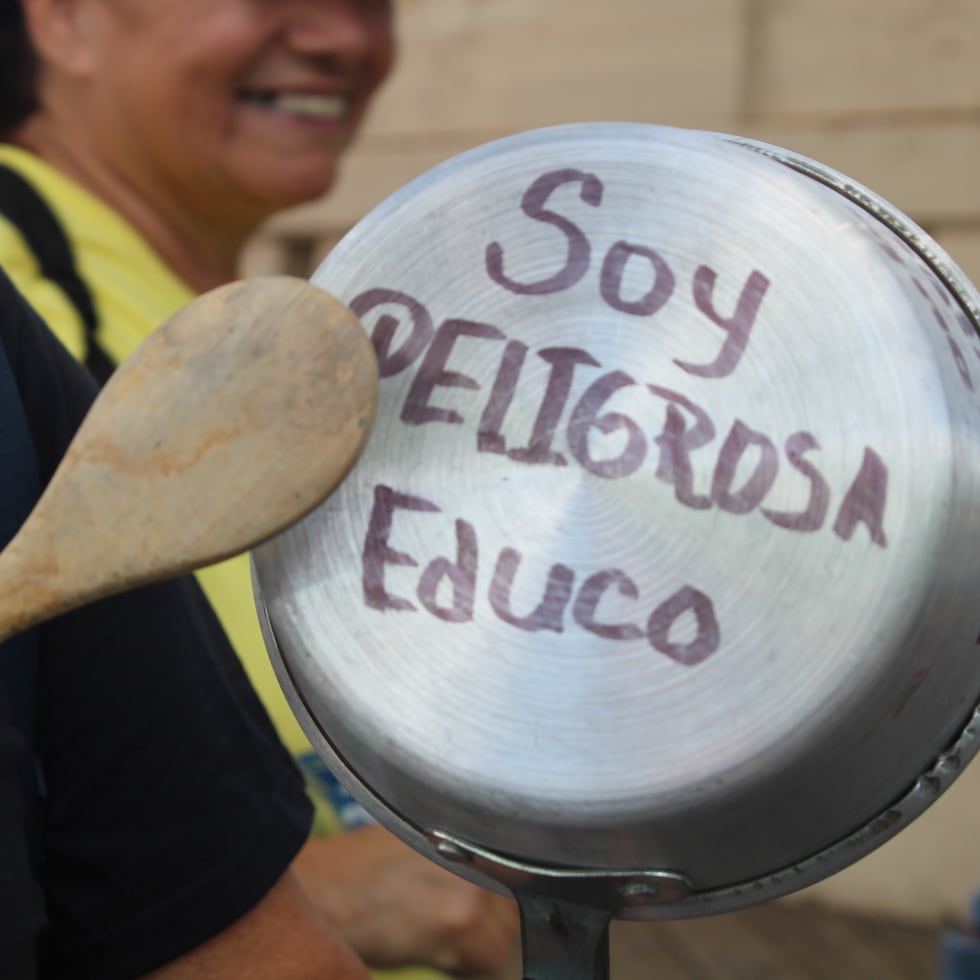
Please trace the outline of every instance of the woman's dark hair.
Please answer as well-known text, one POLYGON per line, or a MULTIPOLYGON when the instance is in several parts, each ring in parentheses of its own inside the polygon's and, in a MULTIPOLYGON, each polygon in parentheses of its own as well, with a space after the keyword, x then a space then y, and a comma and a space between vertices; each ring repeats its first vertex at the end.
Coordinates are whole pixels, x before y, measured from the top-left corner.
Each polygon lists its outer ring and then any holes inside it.
POLYGON ((27 30, 19 0, 0 0, 0 140, 4 139, 37 108, 37 94, 36 90, 37 60, 27 30))

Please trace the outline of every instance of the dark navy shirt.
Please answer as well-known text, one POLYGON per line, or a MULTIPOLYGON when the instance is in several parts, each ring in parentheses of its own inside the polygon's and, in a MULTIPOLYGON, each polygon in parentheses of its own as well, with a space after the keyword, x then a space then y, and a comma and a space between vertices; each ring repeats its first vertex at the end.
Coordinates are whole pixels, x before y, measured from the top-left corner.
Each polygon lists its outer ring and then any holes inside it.
MULTIPOLYGON (((36 733, 19 732, 12 703, 17 696, 0 687, 0 972, 6 980, 27 977, 111 980, 143 974, 196 947, 255 906, 285 871, 306 838, 313 814, 299 772, 282 746, 207 602, 192 578, 187 577, 106 599, 37 628, 36 733), (43 778, 43 804, 33 818, 19 777, 25 752, 36 758, 43 778), (41 859, 32 871, 27 841, 37 831, 41 859)), ((0 271, 0 354, 11 367, 34 446, 41 485, 49 479, 95 394, 95 385, 36 317, 0 271)))

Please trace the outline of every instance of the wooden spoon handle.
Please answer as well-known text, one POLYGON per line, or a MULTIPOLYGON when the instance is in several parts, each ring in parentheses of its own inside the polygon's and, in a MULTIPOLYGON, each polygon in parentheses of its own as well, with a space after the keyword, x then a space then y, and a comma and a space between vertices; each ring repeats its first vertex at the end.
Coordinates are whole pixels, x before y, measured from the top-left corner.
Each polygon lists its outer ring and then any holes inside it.
POLYGON ((277 275, 236 282, 200 296, 154 332, 115 373, 94 404, 33 512, 0 557, 0 639, 49 617, 101 597, 208 564, 248 549, 291 524, 316 506, 336 487, 357 458, 372 424, 377 400, 377 365, 368 338, 354 315, 335 298, 304 280, 277 275))

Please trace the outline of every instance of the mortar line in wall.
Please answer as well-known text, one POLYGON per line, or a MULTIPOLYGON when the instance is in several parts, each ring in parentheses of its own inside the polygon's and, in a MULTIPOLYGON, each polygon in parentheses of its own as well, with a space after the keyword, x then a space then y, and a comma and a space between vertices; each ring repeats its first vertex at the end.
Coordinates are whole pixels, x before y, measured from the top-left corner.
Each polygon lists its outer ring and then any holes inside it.
POLYGON ((740 60, 737 83, 736 117, 739 124, 755 123, 763 114, 764 98, 763 94, 765 53, 764 30, 767 18, 767 0, 742 0, 740 23, 741 27, 739 40, 740 60))
POLYGON ((923 128, 942 128, 951 125, 976 126, 980 121, 980 107, 899 107, 887 109, 857 109, 793 112, 766 112, 746 117, 744 121, 753 125, 804 127, 816 127, 833 130, 859 129, 873 126, 877 129, 901 128, 911 125, 923 128))

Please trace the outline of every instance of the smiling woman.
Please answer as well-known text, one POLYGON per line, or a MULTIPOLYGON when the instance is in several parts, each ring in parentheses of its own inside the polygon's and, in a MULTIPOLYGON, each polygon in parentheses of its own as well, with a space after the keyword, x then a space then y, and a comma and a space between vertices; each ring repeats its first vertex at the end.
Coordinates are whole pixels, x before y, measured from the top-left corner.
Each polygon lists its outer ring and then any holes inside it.
POLYGON ((216 0, 203 6, 195 0, 74 0, 68 3, 28 0, 26 10, 34 42, 41 56, 39 91, 42 108, 15 133, 15 140, 94 193, 129 220, 183 280, 199 291, 231 278, 241 245, 258 223, 278 209, 324 194, 334 182, 341 154, 353 138, 373 94, 389 70, 394 51, 388 3, 270 3, 253 0, 216 0))
MULTIPOLYGON (((234 278, 241 249, 258 224, 280 209, 323 195, 333 186, 342 157, 392 64, 395 49, 390 0, 38 0, 0 0, 4 49, 0 63, 0 106, 13 109, 0 123, 0 264, 73 354, 103 378, 154 329, 195 294, 234 278)), ((510 957, 517 922, 511 905, 435 867, 376 825, 340 832, 349 808, 296 724, 272 672, 255 612, 246 556, 202 571, 199 580, 287 747, 305 770, 322 835, 308 843, 293 866, 309 894, 371 966, 436 965, 466 971, 492 971, 510 957)))

